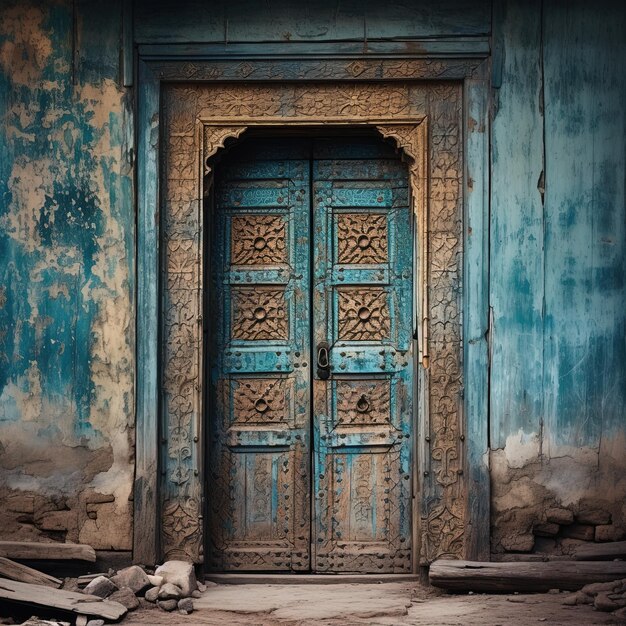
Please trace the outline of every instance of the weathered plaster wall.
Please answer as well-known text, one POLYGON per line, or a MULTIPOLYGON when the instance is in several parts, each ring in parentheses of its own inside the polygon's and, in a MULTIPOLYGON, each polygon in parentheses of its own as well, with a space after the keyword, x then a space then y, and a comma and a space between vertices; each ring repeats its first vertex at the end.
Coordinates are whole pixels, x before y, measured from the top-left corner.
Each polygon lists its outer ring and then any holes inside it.
POLYGON ((102 549, 128 549, 131 544, 131 492, 133 469, 133 349, 134 315, 132 291, 133 239, 132 179, 129 162, 132 126, 127 99, 118 82, 121 2, 89 3, 89 15, 73 14, 71 0, 44 3, 17 1, 4 3, 0 12, 0 496, 0 538, 53 539, 85 542, 102 549))
POLYGON ((495 5, 494 42, 501 52, 502 83, 495 91, 492 149, 491 263, 490 300, 493 321, 490 385, 490 419, 492 490, 492 550, 570 553, 578 542, 619 538, 626 534, 626 263, 625 194, 626 71, 624 67, 626 15, 623 5, 607 0, 598 3, 512 0, 495 5))

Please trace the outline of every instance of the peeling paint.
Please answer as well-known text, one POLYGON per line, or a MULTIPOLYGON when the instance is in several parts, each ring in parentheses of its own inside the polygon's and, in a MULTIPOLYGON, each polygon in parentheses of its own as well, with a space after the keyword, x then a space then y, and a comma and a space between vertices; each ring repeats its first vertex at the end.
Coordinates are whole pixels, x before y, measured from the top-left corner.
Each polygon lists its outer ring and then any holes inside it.
POLYGON ((72 3, 64 0, 56 3, 15 2, 0 13, 0 91, 11 97, 0 97, 0 145, 5 146, 0 163, 0 251, 2 258, 3 305, 0 309, 0 354, 3 360, 0 378, 0 498, 33 498, 33 514, 7 509, 0 512, 0 529, 11 538, 48 538, 76 541, 83 539, 100 549, 129 549, 132 540, 131 495, 133 472, 134 375, 132 281, 132 184, 124 158, 127 127, 131 122, 126 96, 116 82, 117 72, 107 75, 108 68, 116 67, 119 6, 101 10, 102 27, 96 39, 83 39, 80 59, 103 67, 95 82, 73 84, 70 76, 72 3), (102 515, 85 504, 95 493, 101 499, 102 515), (114 61, 101 63, 107 53, 114 61))
POLYGON ((490 461, 492 484, 492 546, 494 552, 511 551, 531 551, 535 543, 534 551, 567 554, 571 551, 574 540, 568 537, 568 524, 561 525, 551 541, 533 539, 533 528, 546 522, 546 511, 555 508, 572 510, 574 521, 581 511, 590 510, 604 511, 610 518, 614 533, 620 537, 626 534, 626 437, 623 433, 607 438, 597 447, 582 446, 576 447, 559 444, 552 437, 544 435, 545 445, 540 447, 540 433, 525 433, 520 430, 517 434, 508 437, 504 448, 491 451, 490 461), (523 537, 531 537, 530 543, 521 542, 523 537))

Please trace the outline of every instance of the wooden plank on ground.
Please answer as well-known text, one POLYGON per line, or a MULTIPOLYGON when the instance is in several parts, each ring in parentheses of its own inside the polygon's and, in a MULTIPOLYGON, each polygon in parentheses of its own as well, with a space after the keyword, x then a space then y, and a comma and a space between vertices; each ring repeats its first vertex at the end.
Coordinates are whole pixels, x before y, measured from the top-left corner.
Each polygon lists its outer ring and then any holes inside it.
POLYGON ((431 585, 451 591, 499 592, 544 592, 554 588, 576 591, 589 583, 610 581, 626 577, 626 562, 557 561, 545 562, 480 562, 445 560, 438 560, 431 564, 429 574, 431 585))
POLYGON ((617 541, 608 543, 582 545, 575 551, 575 559, 580 561, 609 560, 620 558, 626 559, 626 541, 617 541))
POLYGON ((59 579, 37 570, 3 557, 0 557, 0 577, 16 580, 21 582, 48 586, 57 588, 61 586, 62 580, 59 579))
POLYGON ((61 543, 22 542, 14 541, 0 541, 0 556, 12 559, 33 560, 79 560, 91 562, 96 562, 96 554, 94 549, 90 546, 83 544, 61 543))
POLYGON ((56 589, 9 580, 0 579, 0 599, 27 605, 45 607, 82 615, 96 616, 105 619, 116 621, 125 615, 127 610, 122 604, 95 596, 61 589, 56 589))

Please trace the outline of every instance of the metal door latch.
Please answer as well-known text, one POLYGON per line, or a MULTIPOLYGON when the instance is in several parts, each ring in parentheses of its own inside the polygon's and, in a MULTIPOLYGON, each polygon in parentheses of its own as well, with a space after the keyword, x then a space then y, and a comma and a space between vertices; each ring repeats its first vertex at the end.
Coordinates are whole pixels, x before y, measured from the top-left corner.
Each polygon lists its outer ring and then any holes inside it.
POLYGON ((323 342, 319 344, 317 352, 317 371, 318 377, 322 380, 327 380, 330 376, 329 348, 327 342, 323 342))

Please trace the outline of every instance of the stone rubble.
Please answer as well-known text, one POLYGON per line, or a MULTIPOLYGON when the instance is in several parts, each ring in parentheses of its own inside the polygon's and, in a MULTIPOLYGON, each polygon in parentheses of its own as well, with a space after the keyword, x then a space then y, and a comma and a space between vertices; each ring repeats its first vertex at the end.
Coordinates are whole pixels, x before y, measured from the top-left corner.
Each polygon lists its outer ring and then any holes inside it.
POLYGON ((594 583, 586 585, 576 592, 570 595, 564 599, 563 604, 572 606, 585 604, 593 606, 596 610, 604 612, 611 612, 619 619, 626 619, 626 578, 608 582, 594 583))
POLYGON ((193 564, 183 561, 174 560, 163 563, 155 571, 135 565, 117 571, 111 570, 105 575, 98 576, 82 589, 83 593, 95 595, 119 602, 131 612, 140 606, 139 597, 150 603, 155 603, 161 610, 172 611, 177 610, 184 615, 192 613, 194 609, 193 598, 200 597, 206 586, 196 580, 193 564))

